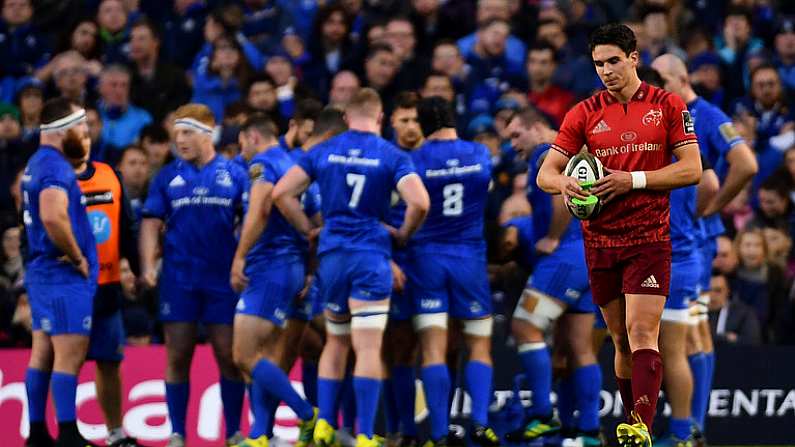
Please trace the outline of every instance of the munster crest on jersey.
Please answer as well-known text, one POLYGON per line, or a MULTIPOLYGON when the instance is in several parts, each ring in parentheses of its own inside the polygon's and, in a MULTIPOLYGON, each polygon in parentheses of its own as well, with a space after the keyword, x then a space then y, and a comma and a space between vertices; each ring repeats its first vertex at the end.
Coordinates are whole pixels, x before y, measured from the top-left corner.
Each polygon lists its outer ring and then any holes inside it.
POLYGON ((652 109, 645 114, 642 119, 642 123, 647 126, 652 125, 659 127, 662 121, 663 115, 662 111, 659 109, 652 109))

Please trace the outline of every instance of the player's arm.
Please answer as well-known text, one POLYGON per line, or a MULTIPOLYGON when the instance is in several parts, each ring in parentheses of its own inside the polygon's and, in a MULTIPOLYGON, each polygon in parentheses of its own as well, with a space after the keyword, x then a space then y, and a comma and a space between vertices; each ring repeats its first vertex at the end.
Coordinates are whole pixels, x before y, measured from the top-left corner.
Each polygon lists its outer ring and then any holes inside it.
POLYGON ((239 243, 234 256, 230 277, 231 286, 237 292, 243 291, 249 280, 244 273, 245 267, 245 259, 248 253, 265 230, 272 206, 272 192, 274 187, 272 183, 264 181, 256 181, 250 189, 248 211, 245 216, 239 243))
POLYGON ((535 250, 543 254, 550 254, 557 249, 560 239, 567 229, 572 217, 565 204, 562 196, 554 196, 551 198, 552 210, 552 214, 548 233, 535 244, 535 250))
POLYGON ((718 177, 706 158, 702 156, 702 162, 703 172, 699 183, 697 187, 696 210, 697 216, 704 216, 704 213, 707 208, 713 201, 720 188, 720 185, 718 177))
POLYGON ((565 167, 570 159, 560 151, 554 148, 549 150, 539 170, 536 181, 539 188, 550 194, 562 194, 565 202, 574 197, 585 200, 589 194, 583 190, 575 179, 563 174, 565 167))
POLYGON ((300 203, 300 196, 310 185, 311 179, 304 169, 297 165, 291 168, 278 182, 274 187, 272 193, 272 200, 286 220, 298 230, 304 237, 308 237, 313 228, 312 223, 303 210, 300 203))
POLYGON ((745 142, 741 142, 734 145, 730 151, 726 155, 726 159, 729 164, 729 169, 723 184, 715 196, 713 200, 709 203, 704 211, 704 215, 710 215, 719 212, 750 182, 758 170, 758 166, 756 158, 750 147, 745 142))
POLYGON ((66 260, 72 264, 83 276, 88 277, 88 264, 74 236, 68 211, 69 198, 66 192, 59 188, 50 187, 41 191, 39 195, 40 219, 49 238, 52 242, 65 256, 66 260))
POLYGON ((160 239, 160 235, 164 226, 164 220, 154 217, 146 217, 142 219, 139 238, 139 248, 141 264, 141 280, 146 287, 153 288, 157 285, 157 271, 156 267, 158 255, 160 239))
POLYGON ((427 191, 419 176, 415 173, 411 173, 401 178, 397 185, 397 190, 401 198, 406 204, 407 207, 403 223, 393 236, 399 245, 404 245, 410 238, 420 227, 427 216, 430 206, 430 199, 427 191))

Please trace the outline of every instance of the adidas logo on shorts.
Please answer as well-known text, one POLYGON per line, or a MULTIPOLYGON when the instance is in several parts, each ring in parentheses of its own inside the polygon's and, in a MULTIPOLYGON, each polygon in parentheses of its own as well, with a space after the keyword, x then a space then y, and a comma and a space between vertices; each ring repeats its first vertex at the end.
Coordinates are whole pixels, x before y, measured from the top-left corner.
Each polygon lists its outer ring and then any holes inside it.
POLYGON ((651 275, 642 282, 641 287, 648 288, 660 288, 660 286, 656 279, 654 275, 651 275))

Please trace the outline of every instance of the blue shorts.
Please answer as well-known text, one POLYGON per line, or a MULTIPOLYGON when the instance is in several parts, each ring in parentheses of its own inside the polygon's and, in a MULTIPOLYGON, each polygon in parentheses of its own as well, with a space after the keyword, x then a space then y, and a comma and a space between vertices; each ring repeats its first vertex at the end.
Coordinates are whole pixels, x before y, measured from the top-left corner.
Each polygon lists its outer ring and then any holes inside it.
MULTIPOLYGON (((407 321, 411 319, 414 314, 414 303, 407 289, 409 284, 405 284, 403 292, 399 293, 393 292, 390 302, 390 308, 389 319, 397 321, 407 321)), ((409 253, 405 250, 393 250, 393 260, 405 274, 409 264, 409 253)))
POLYGON ((272 322, 278 327, 285 327, 286 319, 295 303, 295 299, 304 286, 305 268, 303 261, 291 261, 284 262, 277 261, 248 266, 245 273, 249 278, 249 284, 242 293, 236 307, 237 314, 252 315, 272 322))
POLYGON ((601 312, 602 311, 597 311, 596 313, 595 311, 595 316, 594 329, 601 329, 605 330, 607 329, 606 320, 605 322, 604 317, 601 312))
POLYGON ((161 278, 159 289, 159 319, 164 322, 188 322, 195 323, 200 322, 208 324, 223 324, 232 325, 238 298, 230 286, 224 287, 219 286, 211 287, 183 284, 178 284, 165 278, 161 278))
POLYGON ((352 299, 364 301, 378 301, 390 298, 392 287, 392 275, 388 257, 382 253, 367 251, 352 251, 334 250, 321 255, 316 278, 320 292, 321 302, 325 308, 336 314, 344 315, 349 314, 348 300, 352 299))
POLYGON ((540 258, 527 282, 527 288, 536 290, 544 294, 562 301, 567 305, 566 313, 596 313, 597 307, 593 302, 589 283, 587 266, 585 262, 585 256, 582 242, 578 241, 575 245, 562 246, 552 254, 540 258))
POLYGON ((294 303, 290 308, 288 315, 288 319, 293 319, 308 322, 312 320, 318 315, 322 314, 323 310, 320 300, 319 291, 316 278, 312 282, 306 295, 303 300, 298 300, 298 296, 294 301, 294 303))
POLYGON ((717 237, 708 237, 700 247, 699 251, 701 259, 700 268, 701 268, 700 277, 698 285, 699 287, 698 294, 705 293, 711 289, 712 264, 717 254, 717 237))
POLYGON ((110 362, 122 362, 124 355, 125 336, 121 309, 110 315, 99 316, 95 315, 90 335, 90 341, 87 359, 92 360, 110 362))
POLYGON ((413 251, 407 271, 408 288, 415 308, 415 314, 447 313, 452 318, 468 320, 490 316, 492 312, 492 303, 487 271, 487 262, 484 252, 478 252, 471 256, 457 256, 438 252, 434 253, 413 251))
POLYGON ((97 286, 87 280, 85 282, 73 283, 46 284, 40 283, 25 283, 32 314, 32 327, 34 331, 40 330, 51 336, 66 334, 74 334, 87 336, 91 333, 94 296, 97 286))
POLYGON ((665 303, 662 320, 681 323, 687 323, 689 316, 689 306, 691 301, 695 301, 698 297, 698 290, 701 274, 702 258, 697 250, 682 257, 676 256, 672 257, 670 291, 665 303))

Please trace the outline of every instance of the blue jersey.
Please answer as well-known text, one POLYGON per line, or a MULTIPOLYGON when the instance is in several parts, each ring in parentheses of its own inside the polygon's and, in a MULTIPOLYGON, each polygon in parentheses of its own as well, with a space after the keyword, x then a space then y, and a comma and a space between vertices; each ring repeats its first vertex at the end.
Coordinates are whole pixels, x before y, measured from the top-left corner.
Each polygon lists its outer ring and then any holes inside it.
POLYGON ((672 250, 672 257, 674 261, 681 257, 686 257, 698 248, 698 236, 701 231, 699 219, 696 214, 696 206, 697 188, 694 184, 686 187, 678 188, 671 191, 670 196, 670 231, 672 250))
POLYGON ((59 150, 49 146, 42 146, 29 160, 22 179, 23 207, 23 218, 28 246, 26 256, 25 283, 71 283, 88 281, 71 265, 58 259, 65 255, 53 243, 47 234, 40 217, 39 194, 47 188, 56 188, 66 193, 68 197, 68 211, 73 235, 83 255, 87 260, 89 267, 91 284, 96 284, 98 271, 96 243, 92 229, 88 219, 85 204, 85 198, 82 193, 72 168, 59 150))
POLYGON ((377 251, 389 255, 391 246, 389 234, 381 222, 385 220, 389 211, 391 193, 402 178, 415 172, 410 158, 391 144, 373 133, 350 130, 314 147, 299 160, 299 165, 318 185, 323 194, 321 207, 324 223, 318 250, 319 254, 337 249, 377 251))
POLYGON ((245 170, 248 170, 248 166, 249 162, 247 162, 245 158, 240 154, 232 158, 232 162, 236 164, 240 167, 245 170))
MULTIPOLYGON (((259 239, 247 254, 247 262, 252 263, 284 256, 302 256, 306 254, 308 245, 306 241, 285 218, 280 212, 277 207, 273 206, 265 229, 259 239)), ((293 160, 282 147, 276 146, 258 154, 250 161, 249 174, 252 185, 261 182, 275 184, 294 164, 293 160)))
MULTIPOLYGON (((457 140, 434 140, 424 143, 422 147, 411 154, 416 168, 422 179, 429 193, 431 205, 426 221, 413 237, 412 242, 413 247, 420 247, 430 244, 441 244, 454 247, 469 246, 481 249, 485 247, 484 232, 484 218, 489 185, 491 178, 491 158, 488 150, 483 144, 457 140)), ((456 247, 455 252, 461 253, 456 247)))
MULTIPOLYGON (((714 169, 722 181, 727 171, 727 164, 726 157, 729 151, 736 145, 744 141, 734 127, 730 118, 719 108, 700 97, 687 105, 694 122, 696 134, 701 152, 714 169)), ((703 224, 706 237, 714 237, 724 233, 725 229, 719 215, 716 214, 703 219, 703 224)))
MULTIPOLYGON (((533 233, 533 245, 548 234, 552 218, 552 203, 553 197, 536 186, 536 179, 541 165, 550 147, 547 143, 536 148, 528 161, 527 198, 532 207, 533 233)), ((561 237, 560 242, 580 242, 582 239, 581 223, 577 220, 572 218, 567 228, 561 237)))
POLYGON ((517 228, 518 238, 518 250, 520 254, 522 265, 529 268, 533 265, 535 258, 535 238, 534 224, 532 215, 512 218, 502 225, 504 228, 513 227, 517 228))
MULTIPOLYGON (((300 200, 305 213, 309 218, 320 212, 321 196, 319 187, 316 182, 313 181, 301 197, 300 200)), ((306 152, 302 149, 298 148, 289 151, 286 146, 281 145, 282 149, 286 151, 296 165, 306 152)))
POLYGON ((247 173, 234 162, 218 155, 201 168, 182 160, 176 160, 165 166, 152 181, 142 213, 144 217, 163 219, 166 225, 163 252, 163 275, 182 284, 202 285, 228 288, 229 272, 237 243, 235 232, 238 217, 242 212, 249 185, 247 173))

